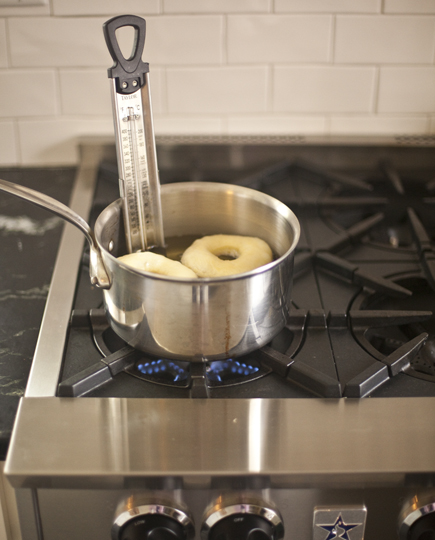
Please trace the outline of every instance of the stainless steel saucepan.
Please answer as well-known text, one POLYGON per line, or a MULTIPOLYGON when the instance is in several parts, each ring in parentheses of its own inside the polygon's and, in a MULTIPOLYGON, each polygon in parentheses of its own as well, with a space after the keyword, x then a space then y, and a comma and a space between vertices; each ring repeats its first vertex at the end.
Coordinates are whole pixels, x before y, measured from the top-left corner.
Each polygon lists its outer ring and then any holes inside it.
POLYGON ((114 331, 131 346, 150 354, 166 358, 200 362, 240 356, 266 345, 287 324, 290 310, 294 253, 300 234, 299 222, 291 210, 276 199, 255 190, 233 185, 210 182, 189 182, 162 185, 161 192, 164 229, 170 251, 172 241, 183 243, 185 239, 213 234, 234 234, 260 237, 269 244, 276 257, 271 263, 246 273, 218 278, 200 278, 196 279, 174 278, 135 270, 120 262, 117 257, 127 253, 121 203, 120 199, 109 205, 97 218, 94 233, 84 220, 60 202, 33 190, 0 180, 0 189, 34 203, 55 213, 76 226, 87 236, 91 250, 90 274, 92 283, 102 287, 107 318, 114 331))

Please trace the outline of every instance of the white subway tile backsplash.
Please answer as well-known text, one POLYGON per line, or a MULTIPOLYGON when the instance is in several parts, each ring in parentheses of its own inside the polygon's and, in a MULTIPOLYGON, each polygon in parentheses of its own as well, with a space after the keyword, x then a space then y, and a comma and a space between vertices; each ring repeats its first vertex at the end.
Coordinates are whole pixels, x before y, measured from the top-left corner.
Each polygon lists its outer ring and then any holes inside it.
POLYGON ((307 134, 322 134, 326 133, 327 127, 326 117, 318 116, 278 115, 259 115, 252 116, 232 116, 228 118, 228 134, 233 135, 251 135, 249 134, 264 135, 307 134))
POLYGON ((428 122, 425 117, 413 116, 391 117, 370 115, 372 116, 333 116, 330 120, 330 130, 332 134, 365 135, 374 135, 411 134, 419 134, 426 133, 428 128, 428 122))
POLYGON ((91 70, 61 70, 59 74, 61 102, 61 109, 63 114, 70 115, 110 115, 112 110, 110 92, 110 81, 105 70, 103 68, 91 70))
POLYGON ((44 165, 48 164, 67 165, 76 163, 78 159, 78 142, 81 136, 92 135, 114 135, 113 124, 111 118, 93 119, 86 117, 72 119, 65 117, 51 120, 19 120, 19 135, 23 165, 44 165))
POLYGON ((335 62, 340 63, 433 63, 435 47, 435 17, 427 16, 373 16, 359 15, 357 16, 337 16, 335 43, 335 62))
POLYGON ((54 71, 44 70, 0 70, 0 116, 7 117, 40 116, 54 115, 58 113, 54 71))
POLYGON ((149 80, 151 96, 153 114, 158 114, 162 113, 166 111, 166 93, 165 78, 165 74, 164 70, 150 66, 149 80))
POLYGON ((181 15, 179 16, 147 17, 147 36, 145 46, 144 58, 151 63, 165 65, 221 64, 223 57, 223 17, 211 15, 201 15, 193 17, 181 15))
MULTIPOLYGON (((130 12, 144 17, 148 25, 143 60, 149 62, 155 129, 157 134, 212 134, 271 135, 302 134, 377 135, 435 133, 435 0, 123 0, 52 0, 45 6, 0 8, 0 148, 0 164, 73 164, 77 158, 76 142, 79 135, 114 134, 108 69, 113 63, 104 40, 102 25, 113 15, 130 12)), ((118 33, 121 49, 130 52, 132 33, 123 29, 118 33)))
POLYGON ((252 112, 265 112, 267 105, 267 67, 235 67, 178 69, 167 69, 168 112, 172 113, 213 114, 217 113, 226 114, 252 112))
POLYGON ((218 13, 229 13, 242 12, 246 13, 259 12, 267 12, 271 10, 272 0, 190 0, 163 0, 163 11, 166 13, 209 13, 213 12, 218 13))
POLYGON ((113 63, 106 46, 102 30, 103 18, 42 18, 13 18, 9 20, 9 25, 12 65, 17 67, 26 66, 38 66, 42 67, 69 66, 79 67, 92 66, 104 66, 108 67, 113 63))
POLYGON ((375 83, 375 68, 365 67, 324 66, 298 67, 277 66, 274 71, 273 90, 273 111, 302 113, 367 112, 372 111, 375 83))
POLYGON ((408 13, 412 14, 419 13, 435 13, 435 0, 384 0, 384 12, 389 13, 408 13))
MULTIPOLYGON (((103 35, 102 25, 108 18, 72 18, 46 18, 32 19, 10 19, 10 25, 12 62, 14 66, 69 66, 73 67, 100 66, 109 67, 112 63, 103 35)), ((222 62, 223 48, 222 43, 223 19, 219 16, 206 15, 194 17, 180 16, 156 17, 147 17, 147 35, 145 46, 144 59, 154 64, 218 64, 222 62)), ((131 50, 130 34, 120 34, 119 40, 121 48, 131 50)))
POLYGON ((302 0, 275 0, 275 12, 305 12, 340 13, 375 13, 380 12, 382 5, 381 0, 302 0))
POLYGON ((0 67, 7 67, 8 65, 8 58, 7 51, 8 47, 7 43, 6 24, 6 20, 4 19, 0 19, 0 67))
POLYGON ((0 7, 0 17, 8 17, 17 16, 21 17, 38 16, 50 16, 51 10, 49 3, 45 5, 39 6, 22 5, 24 4, 18 5, 4 6, 0 7))
POLYGON ((167 117, 156 116, 154 119, 154 126, 156 135, 220 135, 223 131, 223 120, 218 117, 211 117, 203 116, 197 117, 193 116, 167 117))
POLYGON ((382 67, 380 71, 378 109, 379 113, 425 113, 435 110, 435 67, 416 67, 382 67))
POLYGON ((122 3, 118 0, 63 0, 52 0, 54 15, 109 15, 111 16, 123 14, 155 14, 159 13, 160 7, 160 0, 122 0, 122 3))
POLYGON ((236 15, 228 17, 228 62, 233 63, 247 63, 298 62, 325 62, 329 61, 332 24, 332 17, 328 15, 236 15))
MULTIPOLYGON (((89 115, 93 116, 106 115, 112 115, 111 92, 111 80, 107 77, 107 73, 105 69, 61 70, 59 74, 61 102, 61 109, 63 114, 70 115, 89 115)), ((154 113, 162 112, 162 95, 161 70, 157 69, 152 69, 150 73, 150 81, 153 109, 154 113)))
POLYGON ((9 121, 2 121, 0 124, 0 166, 6 166, 17 165, 19 160, 18 159, 18 150, 16 146, 15 135, 15 131, 13 122, 9 121))

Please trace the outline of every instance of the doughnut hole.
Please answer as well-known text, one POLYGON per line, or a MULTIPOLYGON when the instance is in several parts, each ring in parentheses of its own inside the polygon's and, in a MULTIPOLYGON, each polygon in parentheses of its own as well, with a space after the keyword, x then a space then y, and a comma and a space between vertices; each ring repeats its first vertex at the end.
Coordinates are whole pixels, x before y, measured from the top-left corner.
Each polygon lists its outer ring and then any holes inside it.
POLYGON ((240 257, 240 252, 237 251, 233 249, 234 250, 226 249, 228 250, 223 249, 225 250, 219 250, 214 252, 213 254, 219 258, 221 260, 228 261, 235 260, 240 257))

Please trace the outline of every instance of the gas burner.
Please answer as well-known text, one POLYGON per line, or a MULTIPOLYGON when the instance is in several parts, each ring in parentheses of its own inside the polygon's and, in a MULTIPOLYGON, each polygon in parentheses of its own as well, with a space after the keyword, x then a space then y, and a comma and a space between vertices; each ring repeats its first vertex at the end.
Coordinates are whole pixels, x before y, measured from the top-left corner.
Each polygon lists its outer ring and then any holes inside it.
POLYGON ((159 384, 163 384, 171 386, 175 386, 188 387, 190 375, 189 370, 189 364, 186 362, 177 361, 158 358, 160 359, 142 359, 136 363, 134 367, 127 370, 127 372, 142 379, 159 384))
MULTIPOLYGON (((125 368, 126 372, 138 378, 157 384, 187 388, 191 386, 191 362, 147 356, 139 353, 140 357, 134 364, 125 368)), ((204 383, 208 388, 230 386, 245 383, 259 378, 267 374, 267 370, 261 369, 259 364, 254 360, 243 357, 238 359, 231 359, 209 362, 204 362, 205 369, 204 374, 204 383)), ((110 358, 113 354, 129 346, 120 338, 116 334, 110 326, 103 312, 99 310, 93 310, 90 315, 94 341, 97 347, 105 358, 110 358)))
POLYGON ((307 311, 294 308, 290 317, 289 324, 266 346, 242 357, 210 362, 189 362, 150 356, 129 346, 117 336, 109 325, 103 309, 75 310, 71 319, 71 328, 80 328, 86 335, 88 331, 103 358, 64 379, 59 385, 58 396, 84 396, 111 381, 119 374, 123 373, 157 385, 183 389, 193 398, 211 397, 213 390, 241 385, 272 375, 278 376, 284 385, 301 387, 310 394, 322 397, 341 397, 343 391, 337 378, 327 328, 327 313, 316 310, 307 311), (316 350, 324 350, 324 357, 317 359, 316 350))
POLYGON ((206 374, 208 380, 209 386, 219 386, 223 384, 231 385, 236 384, 241 380, 245 382, 256 379, 264 373, 260 370, 260 366, 254 360, 238 359, 227 359, 229 360, 217 361, 207 363, 206 374))
MULTIPOLYGON (((381 359, 392 354, 399 348, 423 335, 427 336, 416 354, 409 358, 409 364, 403 371, 408 375, 435 383, 435 314, 430 315, 421 320, 411 318, 407 321, 400 319, 394 324, 369 328, 365 333, 357 336, 362 346, 377 357, 381 359)), ((377 293, 371 295, 361 294, 354 302, 352 309, 378 311, 382 313, 390 312, 392 321, 395 313, 399 314, 408 313, 431 313, 435 302, 435 293, 425 278, 417 274, 411 274, 398 277, 394 281, 412 291, 412 296, 399 299, 377 293)))
MULTIPOLYGON (((127 369, 126 372, 141 379, 158 384, 188 388, 191 384, 191 363, 175 360, 156 358, 157 359, 142 358, 132 367, 127 369)), ((265 370, 261 370, 260 366, 256 361, 248 359, 228 359, 220 361, 205 362, 204 381, 208 388, 229 386, 245 383, 256 379, 265 375, 265 370)))
MULTIPOLYGON (((199 398, 220 397, 212 392, 226 388, 242 385, 258 379, 276 377, 286 386, 302 389, 309 394, 327 398, 352 397, 366 397, 399 373, 408 369, 410 359, 414 358, 428 337, 426 332, 407 339, 396 340, 394 350, 386 356, 376 349, 366 338, 371 329, 416 324, 431 317, 433 313, 426 311, 394 311, 359 309, 342 312, 326 312, 322 310, 302 310, 294 308, 289 323, 270 344, 243 357, 211 362, 187 362, 148 356, 119 340, 109 326, 103 310, 75 311, 71 319, 71 328, 79 328, 89 337, 88 330, 104 356, 92 364, 62 380, 58 388, 58 395, 62 397, 77 397, 91 394, 99 388, 116 379, 119 374, 152 383, 154 389, 164 387, 183 392, 183 397, 199 398), (345 340, 345 349, 341 353, 338 341, 349 328, 354 336, 351 342, 345 340), (122 345, 112 352, 108 347, 114 344, 122 345), (317 354, 320 349, 323 355, 317 354)), ((152 387, 142 386, 138 396, 148 395, 152 387)), ((388 343, 393 343, 390 336, 388 343)))

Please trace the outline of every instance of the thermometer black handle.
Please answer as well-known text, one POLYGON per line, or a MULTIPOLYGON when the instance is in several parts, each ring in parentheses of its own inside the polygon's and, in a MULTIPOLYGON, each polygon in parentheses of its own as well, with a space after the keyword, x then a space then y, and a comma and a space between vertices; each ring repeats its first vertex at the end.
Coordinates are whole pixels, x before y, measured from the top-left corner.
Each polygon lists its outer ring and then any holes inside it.
POLYGON ((145 75, 149 70, 149 64, 142 61, 142 55, 144 48, 146 32, 146 21, 140 17, 132 15, 121 15, 113 18, 107 21, 103 24, 103 31, 106 43, 110 54, 114 61, 114 65, 108 69, 108 77, 116 80, 116 89, 119 94, 130 94, 136 91, 145 85, 145 75), (116 29, 128 26, 133 27, 135 31, 132 54, 128 59, 124 57, 119 46, 116 34, 116 29))

